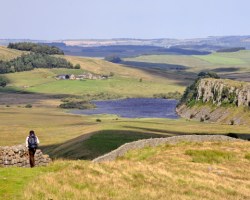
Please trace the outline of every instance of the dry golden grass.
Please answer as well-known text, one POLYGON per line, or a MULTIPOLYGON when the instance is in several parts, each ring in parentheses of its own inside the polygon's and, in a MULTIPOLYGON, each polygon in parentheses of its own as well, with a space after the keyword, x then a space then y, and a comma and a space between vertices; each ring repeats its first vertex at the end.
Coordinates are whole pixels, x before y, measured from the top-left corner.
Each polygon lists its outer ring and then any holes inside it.
POLYGON ((47 145, 51 144, 60 143, 87 133, 92 132, 99 130, 99 126, 93 122, 89 122, 85 117, 78 115, 70 115, 63 112, 58 109, 54 108, 35 107, 31 108, 15 107, 11 107, 7 108, 3 107, 1 108, 0 121, 1 121, 0 126, 1 133, 0 136, 0 146, 14 145, 24 143, 25 139, 28 134, 29 130, 35 130, 41 142, 41 145, 47 145))
POLYGON ((2 60, 7 61, 15 58, 22 55, 24 52, 25 54, 25 52, 13 49, 9 49, 6 47, 0 46, 0 60, 2 60))
POLYGON ((250 198, 250 164, 249 160, 245 158, 245 154, 250 151, 249 143, 245 142, 207 142, 203 143, 182 143, 175 145, 165 145, 154 148, 146 148, 142 150, 129 152, 126 156, 116 161, 98 164, 84 161, 64 162, 66 161, 56 161, 50 166, 51 170, 62 167, 60 170, 45 174, 37 178, 27 185, 24 195, 24 199, 51 199, 55 200, 64 199, 129 199, 133 200, 148 199, 225 199, 230 200, 250 198), (200 163, 192 162, 192 158, 184 153, 189 149, 196 150, 211 150, 209 149, 225 152, 229 152, 234 155, 234 159, 230 160, 225 160, 218 164, 200 163), (142 159, 141 154, 146 155, 142 159))
MULTIPOLYGON (((75 142, 82 141, 78 136, 102 130, 107 131, 113 132, 125 131, 137 133, 160 134, 170 136, 188 134, 218 134, 239 133, 250 133, 250 127, 247 125, 236 125, 232 126, 213 123, 204 123, 197 121, 190 121, 182 119, 177 120, 167 119, 133 119, 119 118, 119 120, 114 120, 118 116, 108 115, 101 115, 85 116, 68 114, 63 110, 56 107, 60 102, 54 99, 46 98, 42 100, 40 98, 36 99, 29 99, 27 94, 27 99, 23 99, 23 103, 32 103, 33 107, 31 108, 25 108, 25 104, 15 105, 10 104, 10 107, 0 106, 1 111, 0 116, 0 128, 1 132, 0 137, 0 146, 13 145, 23 143, 28 131, 32 129, 36 131, 42 142, 41 145, 45 145, 63 143, 75 138, 75 142), (96 122, 97 118, 101 119, 101 123, 96 122)), ((12 101, 15 102, 15 99, 8 101, 12 101)), ((20 93, 20 98, 23 97, 20 93)), ((16 97, 19 98, 18 94, 16 97)))

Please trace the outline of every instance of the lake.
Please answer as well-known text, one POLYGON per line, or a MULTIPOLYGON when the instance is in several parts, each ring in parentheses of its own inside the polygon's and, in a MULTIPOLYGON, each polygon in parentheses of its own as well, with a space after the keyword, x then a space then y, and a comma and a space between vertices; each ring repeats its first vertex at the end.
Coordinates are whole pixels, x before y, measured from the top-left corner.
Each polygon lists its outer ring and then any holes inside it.
POLYGON ((178 102, 177 100, 164 99, 146 98, 130 98, 126 99, 115 100, 95 101, 91 101, 96 105, 96 109, 78 110, 71 110, 70 113, 77 114, 89 115, 98 114, 112 114, 127 118, 166 118, 175 119, 179 118, 175 111, 176 106, 178 102))

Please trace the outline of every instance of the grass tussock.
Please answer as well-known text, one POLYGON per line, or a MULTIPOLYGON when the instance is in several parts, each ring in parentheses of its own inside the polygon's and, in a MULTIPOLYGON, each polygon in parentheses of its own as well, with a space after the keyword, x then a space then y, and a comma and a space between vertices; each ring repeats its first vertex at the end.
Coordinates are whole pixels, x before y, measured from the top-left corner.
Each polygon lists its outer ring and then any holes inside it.
POLYGON ((245 156, 245 158, 249 160, 250 162, 250 153, 247 153, 245 156))
POLYGON ((240 199, 249 199, 250 177, 249 161, 245 159, 245 153, 250 148, 248 143, 240 142, 229 143, 225 142, 220 143, 206 142, 201 144, 189 143, 178 145, 163 145, 155 148, 147 147, 141 150, 133 150, 127 153, 124 157, 113 162, 101 163, 93 163, 86 161, 56 161, 50 167, 52 172, 43 174, 29 183, 24 191, 24 199, 51 199, 55 200, 64 199, 129 199, 133 200, 148 199, 180 199, 225 199, 229 200, 240 199), (190 156, 186 155, 186 151, 191 149, 196 150, 215 150, 217 155, 221 152, 234 152, 236 161, 231 159, 226 162, 215 163, 211 164, 207 163, 198 163, 190 161, 190 156), (64 166, 59 170, 52 170, 60 165, 64 166))
POLYGON ((187 150, 185 153, 190 156, 192 157, 192 161, 194 162, 207 163, 222 163, 220 162, 231 160, 235 158, 235 156, 233 153, 229 152, 225 152, 214 150, 187 150))
POLYGON ((125 159, 135 161, 140 161, 145 160, 155 155, 156 155, 157 151, 157 149, 155 148, 149 147, 148 147, 135 151, 130 151, 121 159, 125 159))

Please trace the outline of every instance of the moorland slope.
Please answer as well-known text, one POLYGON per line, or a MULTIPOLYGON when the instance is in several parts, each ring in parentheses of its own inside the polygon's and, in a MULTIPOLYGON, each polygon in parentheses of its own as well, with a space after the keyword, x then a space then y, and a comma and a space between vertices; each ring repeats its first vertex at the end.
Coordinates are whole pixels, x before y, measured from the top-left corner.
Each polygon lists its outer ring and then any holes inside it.
POLYGON ((93 163, 89 161, 56 161, 47 167, 38 167, 33 169, 11 168, 0 169, 0 182, 2 186, 0 192, 0 197, 7 199, 15 198, 18 199, 52 199, 56 200, 63 199, 129 199, 133 200, 148 199, 180 199, 217 199, 222 200, 249 199, 250 177, 249 165, 250 151, 248 142, 244 142, 239 140, 232 140, 230 141, 182 142, 174 144, 165 144, 155 147, 145 147, 139 150, 132 150, 110 162, 97 163, 93 163))

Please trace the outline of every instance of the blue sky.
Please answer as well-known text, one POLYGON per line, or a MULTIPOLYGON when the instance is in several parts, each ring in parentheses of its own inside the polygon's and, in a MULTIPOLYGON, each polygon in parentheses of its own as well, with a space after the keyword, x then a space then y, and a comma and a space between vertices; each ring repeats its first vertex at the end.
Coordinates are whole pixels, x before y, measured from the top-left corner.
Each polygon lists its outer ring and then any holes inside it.
POLYGON ((16 39, 46 39, 50 40, 61 39, 79 39, 124 38, 141 38, 145 39, 154 38, 193 38, 211 36, 234 35, 250 35, 250 0, 0 0, 0 23, 1 27, 0 34, 1 39, 7 38, 16 39))

